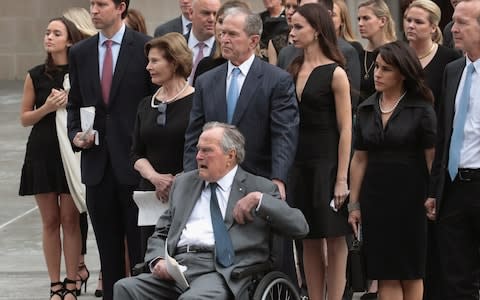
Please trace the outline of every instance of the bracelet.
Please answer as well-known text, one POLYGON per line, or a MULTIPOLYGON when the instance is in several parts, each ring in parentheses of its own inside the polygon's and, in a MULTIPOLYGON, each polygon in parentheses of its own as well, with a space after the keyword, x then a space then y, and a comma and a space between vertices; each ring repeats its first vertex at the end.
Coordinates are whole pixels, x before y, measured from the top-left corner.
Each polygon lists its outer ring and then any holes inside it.
POLYGON ((356 210, 360 210, 360 204, 357 200, 356 202, 349 202, 347 206, 348 211, 349 213, 356 210))

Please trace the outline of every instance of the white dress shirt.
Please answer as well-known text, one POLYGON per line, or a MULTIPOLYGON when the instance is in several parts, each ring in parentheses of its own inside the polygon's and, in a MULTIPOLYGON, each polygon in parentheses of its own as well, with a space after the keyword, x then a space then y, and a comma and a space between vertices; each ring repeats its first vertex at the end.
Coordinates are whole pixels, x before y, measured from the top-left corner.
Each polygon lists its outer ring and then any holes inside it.
MULTIPOLYGON (((192 61, 194 63, 197 56, 199 51, 199 47, 197 45, 200 41, 196 38, 193 31, 192 30, 189 36, 188 45, 188 47, 192 50, 193 54, 192 61)), ((206 45, 203 49, 203 57, 205 57, 209 56, 213 47, 215 40, 215 36, 212 36, 212 37, 202 42, 206 45)))
MULTIPOLYGON (((206 181, 204 188, 201 193, 200 197, 197 201, 185 226, 180 237, 177 247, 189 245, 202 246, 213 246, 215 243, 210 211, 210 203, 211 191, 208 183, 206 181)), ((228 201, 234 177, 239 166, 236 166, 223 177, 217 181, 218 186, 216 192, 218 202, 223 218, 225 217, 228 201)))
POLYGON ((464 129, 464 140, 463 145, 460 151, 460 157, 459 168, 469 168, 476 169, 480 168, 480 59, 473 62, 467 57, 466 60, 466 65, 463 71, 462 77, 458 87, 455 102, 455 109, 458 110, 459 101, 460 99, 465 81, 467 66, 472 63, 474 66, 474 71, 472 75, 472 81, 468 107, 464 129))
MULTIPOLYGON (((118 56, 120 51, 121 43, 123 39, 125 31, 125 24, 122 25, 118 32, 114 34, 111 39, 113 42, 111 47, 112 51, 113 67, 112 73, 113 75, 115 70, 117 59, 118 61, 118 56)), ((99 61, 99 74, 101 80, 103 68, 103 64, 106 52, 106 47, 104 43, 108 38, 104 36, 102 32, 99 32, 99 41, 98 45, 99 61)))
POLYGON ((238 90, 241 92, 245 79, 253 63, 255 56, 253 53, 252 56, 242 63, 241 65, 237 66, 233 65, 230 61, 228 61, 228 65, 226 81, 226 97, 228 97, 228 91, 230 86, 231 80, 232 70, 236 67, 240 69, 240 73, 237 77, 238 90))
POLYGON ((181 18, 182 22, 183 34, 184 35, 188 34, 189 30, 188 26, 186 25, 191 24, 191 21, 186 18, 185 17, 182 13, 181 18))

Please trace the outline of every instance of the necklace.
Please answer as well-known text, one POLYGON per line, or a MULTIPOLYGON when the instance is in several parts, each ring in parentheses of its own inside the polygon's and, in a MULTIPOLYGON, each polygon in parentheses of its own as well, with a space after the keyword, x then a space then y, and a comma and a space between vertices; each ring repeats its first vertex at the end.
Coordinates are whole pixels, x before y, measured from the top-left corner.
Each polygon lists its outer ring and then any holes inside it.
POLYGON ((432 43, 432 46, 429 51, 425 54, 421 56, 417 56, 419 60, 423 59, 427 57, 432 53, 435 48, 435 43, 432 43))
MULTIPOLYGON (((186 80, 185 84, 181 90, 173 97, 169 99, 164 100, 160 100, 160 102, 167 104, 174 101, 185 91, 188 86, 188 82, 186 80)), ((152 97, 151 102, 151 107, 153 108, 157 108, 159 104, 155 104, 155 100, 157 96, 163 88, 164 87, 160 87, 157 91, 152 97)))
POLYGON ((380 110, 382 114, 388 114, 394 111, 396 107, 397 107, 400 101, 402 100, 406 93, 406 90, 398 99, 390 109, 386 110, 385 111, 382 107, 383 97, 383 93, 382 96, 378 98, 380 99, 378 101, 380 110))
POLYGON ((370 76, 369 77, 369 73, 373 66, 374 66, 375 61, 374 59, 368 68, 367 67, 367 52, 365 49, 364 60, 364 68, 365 72, 364 79, 367 80, 368 80, 370 76))

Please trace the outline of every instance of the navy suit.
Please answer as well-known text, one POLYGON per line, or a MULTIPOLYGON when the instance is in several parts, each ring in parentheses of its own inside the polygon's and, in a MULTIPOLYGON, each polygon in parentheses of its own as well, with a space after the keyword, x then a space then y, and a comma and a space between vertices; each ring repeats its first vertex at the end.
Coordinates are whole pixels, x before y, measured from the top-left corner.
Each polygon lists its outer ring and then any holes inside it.
POLYGON ((124 236, 128 240, 130 263, 133 265, 141 260, 139 233, 137 225, 137 209, 132 199, 133 188, 138 184, 139 176, 131 164, 129 159, 131 140, 138 103, 144 97, 153 93, 154 87, 151 83, 149 74, 145 69, 147 62, 144 52, 144 44, 149 40, 147 36, 126 28, 114 71, 108 104, 104 104, 102 97, 99 70, 98 45, 99 35, 94 36, 77 44, 71 49, 69 58, 71 87, 68 105, 68 129, 69 137, 72 141, 76 134, 81 131, 80 108, 94 106, 96 110, 93 129, 97 130, 99 135, 99 146, 93 145, 90 149, 82 150, 81 166, 82 180, 87 189, 87 205, 95 232, 101 260, 103 276, 104 299, 112 299, 112 290, 114 282, 125 276, 124 249, 124 236))
MULTIPOLYGON (((298 137, 299 115, 294 85, 291 76, 286 72, 259 59, 255 58, 242 87, 233 117, 232 124, 236 126, 245 137, 246 141, 246 156, 242 166, 246 171, 271 179, 278 179, 286 183, 288 171, 292 165, 294 159, 298 137)), ((196 153, 196 145, 204 124, 211 121, 227 122, 226 86, 227 64, 224 64, 203 74, 196 79, 195 92, 189 125, 187 129, 185 139, 184 170, 189 171, 197 168, 195 157, 196 153)))
POLYGON ((466 63, 465 58, 460 58, 447 65, 445 69, 441 97, 442 101, 439 112, 438 121, 438 138, 431 176, 430 197, 436 198, 436 203, 439 239, 439 249, 442 271, 443 286, 442 299, 479 299, 478 292, 480 285, 480 255, 479 251, 480 241, 480 221, 478 217, 480 213, 480 177, 477 169, 477 175, 470 179, 457 175, 453 183, 448 172, 449 151, 453 129, 453 122, 455 114, 455 102, 458 89, 466 63))

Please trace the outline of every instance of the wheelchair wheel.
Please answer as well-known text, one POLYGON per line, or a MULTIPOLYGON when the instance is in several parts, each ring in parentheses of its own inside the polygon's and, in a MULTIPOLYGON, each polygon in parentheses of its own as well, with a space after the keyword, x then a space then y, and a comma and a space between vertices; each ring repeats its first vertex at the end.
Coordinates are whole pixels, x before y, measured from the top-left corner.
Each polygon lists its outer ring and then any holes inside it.
POLYGON ((260 281, 256 288, 253 296, 253 300, 300 300, 300 297, 296 287, 292 284, 287 276, 281 272, 274 271, 265 275, 260 281))

